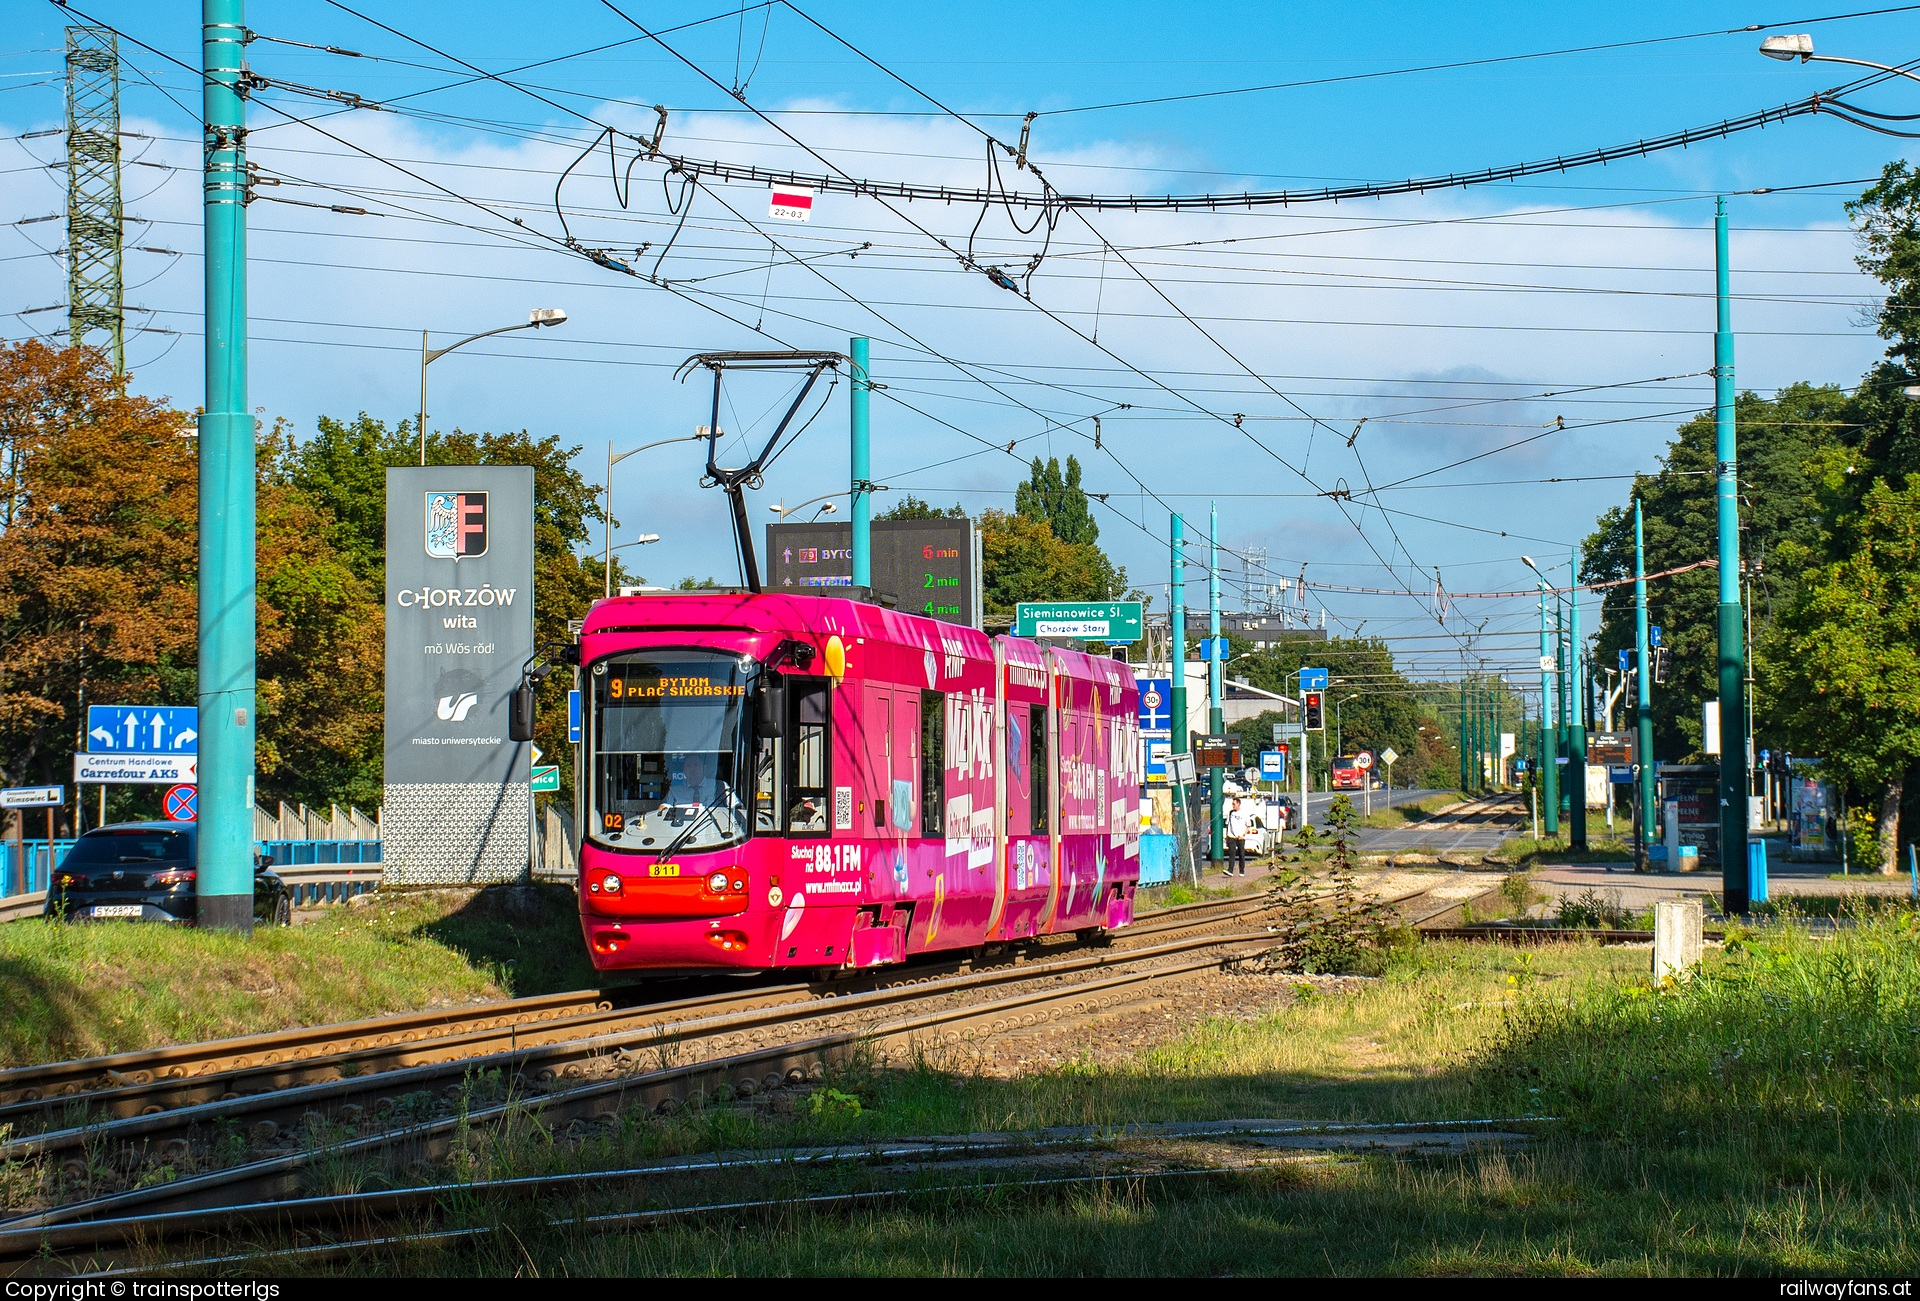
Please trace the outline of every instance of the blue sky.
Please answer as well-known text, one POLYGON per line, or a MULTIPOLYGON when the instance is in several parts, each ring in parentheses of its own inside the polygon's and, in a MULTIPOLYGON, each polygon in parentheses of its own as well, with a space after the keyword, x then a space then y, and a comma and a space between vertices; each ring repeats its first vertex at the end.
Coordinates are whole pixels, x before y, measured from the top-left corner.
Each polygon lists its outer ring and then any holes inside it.
MULTIPOLYGON (((1418 593, 1520 589, 1522 551, 1561 559, 1636 471, 1650 468, 1676 421, 1710 403, 1713 194, 1772 188, 1732 198, 1741 386, 1853 380, 1881 351, 1858 311, 1870 295, 1839 205, 1904 145, 1822 116, 1606 168, 1410 198, 1240 213, 1067 215, 1053 231, 1025 302, 963 267, 939 240, 1018 271, 1044 246, 996 211, 913 204, 823 194, 808 225, 768 221, 764 185, 701 190, 681 229, 658 165, 639 163, 623 208, 602 154, 577 168, 561 194, 570 231, 676 283, 680 296, 553 249, 555 180, 603 121, 644 134, 668 105, 667 152, 820 171, 812 150, 854 176, 979 186, 983 139, 903 81, 1010 141, 1033 110, 1031 154, 1061 189, 1114 194, 1245 190, 1424 175, 1565 154, 1730 118, 1848 80, 1846 69, 1761 59, 1758 31, 1660 40, 1747 27, 1814 33, 1820 51, 1896 63, 1919 53, 1920 10, 1815 23, 1846 8, 1715 5, 1210 6, 1169 25, 1164 7, 1139 5, 802 6, 899 77, 896 81, 788 9, 665 4, 627 10, 657 29, 712 19, 664 38, 711 83, 598 3, 351 5, 439 51, 412 44, 334 6, 302 2, 250 6, 253 70, 281 84, 353 92, 405 111, 351 111, 284 85, 260 93, 251 155, 274 185, 252 207, 253 402, 305 431, 320 413, 408 418, 416 405, 419 330, 441 342, 560 305, 568 325, 479 344, 432 367, 433 423, 527 428, 583 444, 582 470, 598 481, 607 450, 687 432, 706 419, 701 390, 672 378, 676 362, 706 348, 843 347, 850 333, 875 339, 875 478, 940 502, 1009 506, 1021 456, 1076 453, 1107 502, 1101 538, 1141 586, 1164 586, 1168 503, 1200 530, 1217 499, 1230 587, 1249 548, 1265 548, 1271 576, 1418 593), (456 85, 446 55, 495 72, 557 58, 502 84, 456 85), (1094 111, 1089 106, 1282 82, 1322 84, 1094 111), (1398 69, 1622 43, 1624 48, 1383 76, 1398 69), (1318 495, 1409 479, 1376 497, 1392 514, 1318 495), (807 148, 783 139, 743 105, 762 108, 807 148), (374 58, 346 58, 280 42, 343 46, 374 58), (1439 467, 1530 437, 1533 441, 1450 470, 1439 467)), ((137 385, 189 405, 199 401, 197 104, 192 73, 124 43, 130 245, 127 276, 137 385)), ((6 0, 0 65, 1 223, 60 212, 59 138, 16 139, 59 124, 62 9, 6 0)), ((615 472, 616 540, 658 531, 640 566, 652 581, 732 573, 725 512, 687 445, 632 457, 615 472)), ((1441 625, 1426 598, 1316 591, 1334 629, 1392 636, 1416 671, 1527 664, 1530 601, 1459 601, 1441 625)), ((0 312, 7 338, 58 327, 63 289, 58 221, 5 227, 0 312)), ((844 385, 771 474, 753 509, 845 489, 844 385)), ((95 0, 79 8, 190 65, 198 61, 192 9, 95 0)), ((751 432, 782 394, 743 387, 730 421, 751 432)), ((1882 112, 1915 112, 1911 83, 1861 93, 1882 112)))

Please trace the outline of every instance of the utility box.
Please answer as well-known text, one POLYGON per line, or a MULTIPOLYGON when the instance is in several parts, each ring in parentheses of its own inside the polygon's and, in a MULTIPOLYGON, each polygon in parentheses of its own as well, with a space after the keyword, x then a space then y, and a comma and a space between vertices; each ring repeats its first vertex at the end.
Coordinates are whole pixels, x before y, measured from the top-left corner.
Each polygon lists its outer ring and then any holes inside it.
POLYGON ((1656 981, 1685 978, 1701 962, 1704 940, 1704 905, 1695 898, 1655 902, 1654 914, 1653 976, 1656 981))

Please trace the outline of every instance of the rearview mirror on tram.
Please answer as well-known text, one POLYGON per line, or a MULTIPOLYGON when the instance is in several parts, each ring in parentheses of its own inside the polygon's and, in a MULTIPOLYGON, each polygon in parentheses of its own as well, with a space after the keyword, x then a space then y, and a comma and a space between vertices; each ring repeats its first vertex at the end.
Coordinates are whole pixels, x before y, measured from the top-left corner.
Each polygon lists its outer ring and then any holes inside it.
POLYGON ((524 679, 510 694, 509 736, 512 741, 518 743, 531 742, 534 738, 535 712, 535 683, 530 680, 524 679))
POLYGON ((770 673, 763 676, 760 688, 755 698, 754 718, 756 733, 762 737, 776 737, 783 731, 785 721, 787 696, 784 681, 778 674, 770 673))

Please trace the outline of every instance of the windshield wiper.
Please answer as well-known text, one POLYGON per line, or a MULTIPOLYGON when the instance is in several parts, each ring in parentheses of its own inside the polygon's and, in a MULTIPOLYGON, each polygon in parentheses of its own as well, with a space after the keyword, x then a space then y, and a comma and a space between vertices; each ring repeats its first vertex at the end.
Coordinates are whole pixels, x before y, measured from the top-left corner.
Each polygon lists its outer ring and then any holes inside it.
POLYGON ((700 811, 676 837, 656 855, 655 863, 662 862, 680 849, 692 837, 694 833, 725 801, 727 797, 724 790, 716 799, 703 807, 700 811))

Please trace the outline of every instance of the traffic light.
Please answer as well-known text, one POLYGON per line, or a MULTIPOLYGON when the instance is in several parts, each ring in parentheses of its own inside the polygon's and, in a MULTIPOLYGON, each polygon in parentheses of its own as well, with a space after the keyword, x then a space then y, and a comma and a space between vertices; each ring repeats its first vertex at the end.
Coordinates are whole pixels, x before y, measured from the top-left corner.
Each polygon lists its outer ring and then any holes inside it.
POLYGON ((1304 729, 1310 731, 1324 731, 1324 693, 1319 691, 1308 691, 1303 693, 1304 729))
POLYGON ((1668 647, 1651 647, 1650 656, 1652 671, 1652 683, 1663 685, 1668 681, 1669 655, 1668 647))

